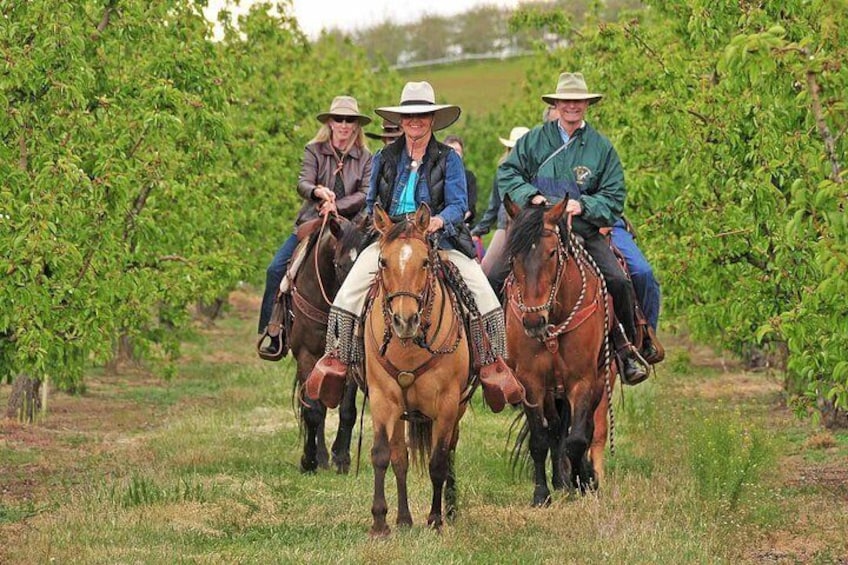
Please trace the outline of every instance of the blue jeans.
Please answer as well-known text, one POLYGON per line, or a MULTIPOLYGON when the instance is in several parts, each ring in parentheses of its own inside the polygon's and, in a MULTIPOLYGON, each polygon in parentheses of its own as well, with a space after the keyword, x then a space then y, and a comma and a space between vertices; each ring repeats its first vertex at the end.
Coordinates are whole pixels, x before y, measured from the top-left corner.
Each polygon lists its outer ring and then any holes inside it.
POLYGON ((654 275, 652 268, 643 254, 636 244, 632 235, 627 231, 623 220, 619 219, 614 225, 612 231, 612 241, 624 256, 639 303, 649 324, 656 330, 657 328, 661 297, 659 284, 654 275))
POLYGON ((289 237, 278 250, 266 271, 266 281, 260 313, 259 325, 258 330, 260 334, 264 331, 270 320, 277 293, 281 282, 285 274, 287 266, 298 244, 298 240, 295 234, 289 235, 289 237))

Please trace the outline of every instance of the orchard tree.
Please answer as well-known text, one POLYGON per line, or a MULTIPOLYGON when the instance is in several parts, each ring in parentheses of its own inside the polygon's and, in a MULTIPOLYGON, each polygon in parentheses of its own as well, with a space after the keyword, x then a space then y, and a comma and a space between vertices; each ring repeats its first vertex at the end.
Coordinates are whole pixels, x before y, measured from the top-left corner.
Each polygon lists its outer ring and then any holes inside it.
POLYGON ((538 55, 527 79, 536 93, 551 89, 560 70, 581 70, 591 87, 606 94, 602 103, 592 108, 589 119, 612 139, 624 161, 629 191, 627 212, 640 228, 641 244, 659 271, 665 294, 665 315, 681 315, 697 337, 743 354, 757 344, 786 352, 787 390, 826 406, 848 407, 848 299, 845 167, 847 114, 844 94, 848 89, 846 13, 841 2, 727 3, 695 1, 684 3, 648 2, 650 9, 626 14, 619 24, 605 24, 590 18, 568 49, 538 55))
POLYGON ((4 369, 9 374, 27 373, 39 379, 51 377, 58 386, 71 390, 81 387, 82 368, 90 362, 111 359, 118 336, 130 336, 140 353, 165 359, 175 352, 177 340, 173 329, 187 324, 186 304, 233 286, 243 273, 239 230, 231 221, 236 203, 222 188, 228 158, 225 113, 227 100, 214 47, 206 38, 210 27, 194 1, 180 0, 148 2, 35 0, 3 3, 1 21, 4 71, 0 78, 0 102, 3 106, 0 152, 0 231, 0 304, 0 324, 4 369))

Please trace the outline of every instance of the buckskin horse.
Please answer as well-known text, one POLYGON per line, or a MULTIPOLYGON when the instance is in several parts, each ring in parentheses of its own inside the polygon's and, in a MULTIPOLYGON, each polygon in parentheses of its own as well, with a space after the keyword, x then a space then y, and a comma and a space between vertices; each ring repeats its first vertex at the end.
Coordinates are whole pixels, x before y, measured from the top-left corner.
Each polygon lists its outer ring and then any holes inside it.
MULTIPOLYGON (((364 238, 364 232, 357 225, 341 216, 329 216, 324 223, 316 219, 321 228, 312 232, 305 256, 292 284, 291 306, 293 318, 288 334, 292 355, 296 362, 296 397, 300 403, 299 421, 305 425, 304 449, 301 460, 301 471, 306 472, 316 471, 318 467, 329 468, 330 463, 325 438, 325 423, 327 408, 319 401, 310 399, 302 392, 305 381, 316 362, 324 353, 329 309, 333 299, 355 260, 357 251, 364 238)), ((357 413, 356 402, 357 384, 351 379, 346 385, 342 401, 339 407, 339 427, 332 448, 332 463, 338 473, 348 473, 350 465, 350 446, 357 413)))
POLYGON ((427 525, 439 531, 443 523, 443 494, 448 519, 455 515, 456 497, 453 457, 459 434, 459 422, 465 410, 469 391, 470 353, 462 316, 457 303, 438 274, 445 268, 435 247, 430 244, 426 231, 430 220, 429 208, 422 204, 413 217, 395 223, 380 206, 375 206, 374 225, 380 235, 379 269, 373 289, 375 294, 366 311, 364 337, 365 373, 372 417, 374 438, 371 456, 374 472, 371 537, 382 537, 391 533, 386 521, 385 478, 390 461, 396 478, 398 497, 397 526, 412 526, 407 494, 407 475, 411 450, 414 461, 422 464, 429 459, 429 473, 432 484, 432 500, 427 525))
POLYGON ((555 489, 578 489, 582 492, 598 486, 603 474, 603 457, 607 434, 606 412, 614 381, 610 371, 608 337, 610 309, 602 277, 563 219, 566 199, 550 208, 530 206, 522 210, 507 197, 503 201, 512 221, 506 245, 512 268, 506 283, 506 325, 509 362, 526 391, 524 433, 520 434, 514 455, 518 454, 529 429, 529 449, 534 467, 534 507, 551 503, 546 473, 546 460, 549 452, 552 464, 552 484, 555 489))

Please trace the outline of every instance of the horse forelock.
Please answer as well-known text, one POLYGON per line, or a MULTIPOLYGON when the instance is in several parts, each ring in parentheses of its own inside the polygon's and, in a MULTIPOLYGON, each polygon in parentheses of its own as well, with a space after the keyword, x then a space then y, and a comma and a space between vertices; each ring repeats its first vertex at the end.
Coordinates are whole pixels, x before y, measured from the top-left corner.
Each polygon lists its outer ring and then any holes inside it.
POLYGON ((389 243, 399 239, 408 239, 412 238, 424 240, 422 236, 418 231, 413 221, 407 220, 402 220, 395 224, 384 236, 384 242, 389 243))
POLYGON ((541 239, 545 231, 544 218, 545 208, 532 206, 524 209, 515 217, 509 231, 509 237, 507 243, 507 252, 509 257, 516 258, 526 256, 541 239))

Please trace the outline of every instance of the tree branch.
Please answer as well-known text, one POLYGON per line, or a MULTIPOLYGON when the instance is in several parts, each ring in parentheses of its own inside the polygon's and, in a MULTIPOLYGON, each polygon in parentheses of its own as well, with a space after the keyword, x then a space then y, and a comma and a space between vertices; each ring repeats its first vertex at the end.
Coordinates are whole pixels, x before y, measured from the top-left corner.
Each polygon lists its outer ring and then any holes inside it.
POLYGON ((816 75, 814 71, 808 70, 806 74, 807 83, 811 98, 812 109, 818 131, 824 142, 825 148, 831 167, 831 180, 837 184, 842 184, 841 169, 835 147, 835 140, 826 123, 819 95, 820 91, 820 87, 816 79, 816 75))
POLYGON ((108 25, 110 21, 111 15, 117 6, 118 0, 109 0, 103 14, 101 20, 96 27, 95 32, 92 33, 91 38, 93 40, 97 40, 108 25))

